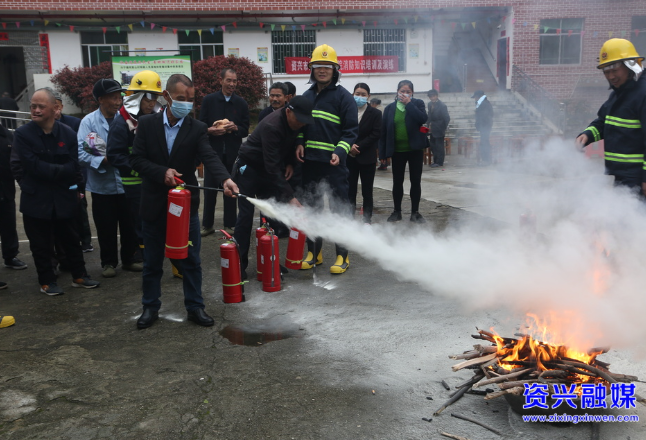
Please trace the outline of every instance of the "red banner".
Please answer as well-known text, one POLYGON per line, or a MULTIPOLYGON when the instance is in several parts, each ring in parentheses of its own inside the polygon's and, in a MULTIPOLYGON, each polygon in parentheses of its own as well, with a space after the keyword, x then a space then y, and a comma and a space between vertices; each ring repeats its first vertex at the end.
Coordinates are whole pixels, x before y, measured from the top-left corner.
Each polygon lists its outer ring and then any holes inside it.
MULTIPOLYGON (((398 72, 398 56, 339 56, 340 71, 343 73, 375 73, 398 72)), ((309 74, 310 72, 308 65, 310 58, 304 57, 285 57, 286 74, 309 74)))
POLYGON ((0 32, 0 41, 8 41, 9 39, 8 33, 4 32, 0 32))

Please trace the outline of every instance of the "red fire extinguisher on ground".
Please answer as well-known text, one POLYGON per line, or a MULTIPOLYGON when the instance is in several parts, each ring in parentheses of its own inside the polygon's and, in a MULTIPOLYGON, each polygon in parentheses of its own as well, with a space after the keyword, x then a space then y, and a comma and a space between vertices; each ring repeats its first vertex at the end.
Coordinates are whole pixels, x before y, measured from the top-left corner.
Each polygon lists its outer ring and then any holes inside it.
POLYGON ((223 303, 238 303, 244 301, 244 288, 241 277, 241 271, 238 244, 232 236, 222 229, 221 232, 225 235, 226 241, 220 245, 221 265, 223 292, 223 303))
POLYGON ((256 229, 256 264, 257 280, 262 282, 262 268, 260 246, 260 238, 267 234, 268 230, 268 226, 264 218, 262 218, 262 225, 256 229))
MULTIPOLYGON (((171 259, 186 259, 188 256, 190 213, 191 205, 191 192, 179 186, 169 190, 168 197, 167 222, 166 241, 165 256, 171 259)), ((182 180, 175 177, 176 182, 180 185, 184 183, 182 180)))
POLYGON ((293 228, 290 231, 287 251, 285 261, 285 266, 289 269, 293 269, 297 270, 301 268, 301 264, 303 256, 303 251, 306 239, 306 235, 297 229, 293 228))
POLYGON ((268 232, 260 238, 261 267, 262 275, 263 291, 268 292, 276 292, 281 290, 281 277, 279 259, 279 243, 278 238, 274 233, 273 229, 268 228, 268 232))

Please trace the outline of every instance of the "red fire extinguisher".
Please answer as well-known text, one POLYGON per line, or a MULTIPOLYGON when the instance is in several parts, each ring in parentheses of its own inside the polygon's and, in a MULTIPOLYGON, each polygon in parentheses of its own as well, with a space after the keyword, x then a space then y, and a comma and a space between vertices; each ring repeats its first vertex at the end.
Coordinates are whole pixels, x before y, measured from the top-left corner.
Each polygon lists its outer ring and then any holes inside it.
POLYGON ((221 265, 223 292, 223 303, 238 303, 245 300, 244 294, 244 288, 241 277, 241 271, 238 244, 232 236, 222 229, 221 232, 225 235, 226 241, 220 245, 221 265))
POLYGON ((281 290, 281 278, 279 260, 279 243, 278 238, 274 233, 273 229, 268 228, 268 232, 260 238, 261 265, 262 275, 263 291, 268 292, 276 292, 281 290))
POLYGON ((297 229, 293 228, 290 231, 287 251, 285 261, 285 265, 287 268, 296 270, 300 269, 303 256, 303 251, 306 239, 306 235, 297 229))
MULTIPOLYGON (((169 190, 168 197, 167 222, 166 241, 165 256, 172 259, 186 259, 188 256, 190 213, 191 205, 191 192, 179 186, 169 190)), ((179 185, 185 183, 176 177, 175 178, 179 185)))
POLYGON ((262 282, 262 268, 260 246, 260 238, 267 234, 268 230, 268 226, 264 218, 262 220, 262 225, 256 229, 256 264, 257 280, 262 282))

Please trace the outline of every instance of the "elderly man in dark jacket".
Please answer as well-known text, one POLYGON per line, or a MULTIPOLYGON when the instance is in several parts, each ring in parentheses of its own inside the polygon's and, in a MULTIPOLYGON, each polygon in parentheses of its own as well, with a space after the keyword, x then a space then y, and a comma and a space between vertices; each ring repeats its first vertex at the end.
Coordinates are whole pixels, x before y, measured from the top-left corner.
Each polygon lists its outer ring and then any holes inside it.
POLYGON ((493 124, 494 111, 491 104, 482 90, 476 90, 471 98, 476 100, 476 107, 475 112, 476 120, 475 125, 480 134, 480 144, 478 152, 478 157, 480 165, 487 165, 491 164, 491 147, 489 139, 493 124))
POLYGON ((446 130, 450 121, 450 118, 447 107, 443 102, 439 100, 438 93, 434 88, 427 93, 430 100, 428 104, 428 119, 427 124, 430 130, 430 145, 434 163, 429 165, 433 168, 444 167, 445 152, 444 141, 446 130))

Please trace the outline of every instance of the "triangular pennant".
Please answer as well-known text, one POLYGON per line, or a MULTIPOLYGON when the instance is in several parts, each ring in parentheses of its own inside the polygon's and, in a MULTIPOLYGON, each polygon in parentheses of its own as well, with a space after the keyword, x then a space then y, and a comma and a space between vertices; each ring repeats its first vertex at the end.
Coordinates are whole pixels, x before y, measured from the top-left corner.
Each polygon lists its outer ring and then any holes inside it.
POLYGON ((506 21, 507 16, 503 16, 502 19, 503 22, 506 21))
POLYGON ((595 39, 598 35, 598 31, 594 31, 593 33, 593 37, 595 37, 595 39))
POLYGON ((275 24, 270 24, 271 30, 273 31, 275 27, 275 24))
POLYGON ((614 32, 612 31, 611 31, 607 34, 609 34, 609 38, 612 38, 614 32))
POLYGON ((625 38, 626 36, 626 31, 621 31, 622 38, 625 38))
POLYGON ((133 24, 128 24, 129 29, 132 31, 133 31, 133 24))
POLYGON ((342 24, 345 24, 346 19, 344 18, 341 19, 342 24))
POLYGON ((119 33, 120 33, 121 26, 120 28, 120 26, 116 26, 115 28, 118 34, 119 33))
POLYGON ((527 27, 528 23, 525 21, 524 23, 523 21, 523 26, 526 27, 527 27))
POLYGON ((572 35, 573 31, 574 30, 568 30, 568 37, 570 37, 572 35))
POLYGON ((489 16, 487 19, 488 24, 491 24, 491 19, 489 16))
POLYGON ((454 30, 456 27, 457 23, 455 22, 451 22, 451 28, 454 30))
POLYGON ((49 23, 49 20, 44 20, 44 24, 46 27, 49 23))
POLYGON ((185 29, 185 32, 187 36, 190 34, 190 30, 189 29, 185 29))
POLYGON ((143 21, 140 21, 140 25, 143 27, 145 27, 145 21, 141 20, 143 21))
POLYGON ((561 29, 559 28, 556 29, 556 34, 560 34, 561 33, 561 29))
POLYGON ((260 22, 259 23, 259 27, 262 28, 264 27, 264 23, 260 22))
POLYGON ((306 26, 304 25, 300 25, 302 31, 304 32, 306 26))
POLYGON ((290 26, 292 27, 292 31, 295 31, 296 30, 296 26, 294 25, 290 26))
POLYGON ((199 36, 203 35, 202 34, 202 29, 198 29, 197 31, 199 36))
POLYGON ((636 36, 639 36, 640 31, 639 29, 635 29, 634 31, 636 36))
POLYGON ((326 21, 323 21, 322 24, 325 29, 327 26, 327 25, 326 21))
POLYGON ((226 30, 226 25, 221 25, 223 26, 220 26, 223 32, 227 31, 226 30))
POLYGON ((63 25, 60 23, 55 23, 57 27, 61 27, 63 25))
POLYGON ((284 33, 286 26, 286 25, 281 25, 281 29, 284 33))
POLYGON ((538 24, 534 24, 534 30, 537 30, 539 26, 538 24))
POLYGON ((152 30, 152 28, 153 30, 156 25, 155 23, 151 23, 150 26, 151 31, 152 30))
POLYGON ((167 30, 167 27, 166 26, 162 26, 162 31, 164 34, 167 30))
POLYGON ((408 23, 408 18, 406 17, 404 17, 404 20, 407 25, 408 23))
POLYGON ((417 22, 419 17, 420 16, 416 15, 414 17, 414 22, 417 22))
POLYGON ((581 31, 580 34, 582 38, 585 34, 585 31, 581 31))
POLYGON ((233 22, 232 24, 234 28, 237 28, 237 22, 233 22))
POLYGON ((336 19, 332 19, 333 24, 336 25, 337 25, 337 20, 336 19))
POLYGON ((475 29, 476 27, 476 22, 471 22, 473 28, 475 29))
POLYGON ((74 32, 74 26, 70 25, 69 28, 71 32, 74 32))
POLYGON ((34 20, 31 20, 30 23, 30 24, 33 28, 34 24, 34 20))
POLYGON ((172 30, 173 34, 177 34, 178 30, 179 29, 173 28, 172 30))
POLYGON ((394 24, 397 25, 398 25, 398 20, 396 19, 394 19, 394 24))
POLYGON ((466 26, 466 23, 461 23, 462 29, 464 30, 466 26))
POLYGON ((216 28, 211 28, 209 29, 212 35, 214 35, 215 29, 216 28))
POLYGON ((548 26, 544 26, 544 33, 547 33, 550 28, 548 26))
POLYGON ((317 23, 313 23, 311 24, 313 27, 317 27, 317 23))
POLYGON ((17 28, 20 28, 20 24, 22 23, 18 22, 15 22, 17 28))
POLYGON ((516 20, 514 17, 512 20, 512 24, 515 24, 516 20))
POLYGON ((3 29, 6 29, 7 23, 3 22, 2 21, 2 25, 3 29))
POLYGON ((378 23, 377 21, 373 21, 373 25, 376 27, 378 23))
POLYGON ((366 21, 362 21, 362 24, 365 28, 366 21))
POLYGON ((107 27, 102 27, 102 31, 104 35, 107 31, 107 27))

